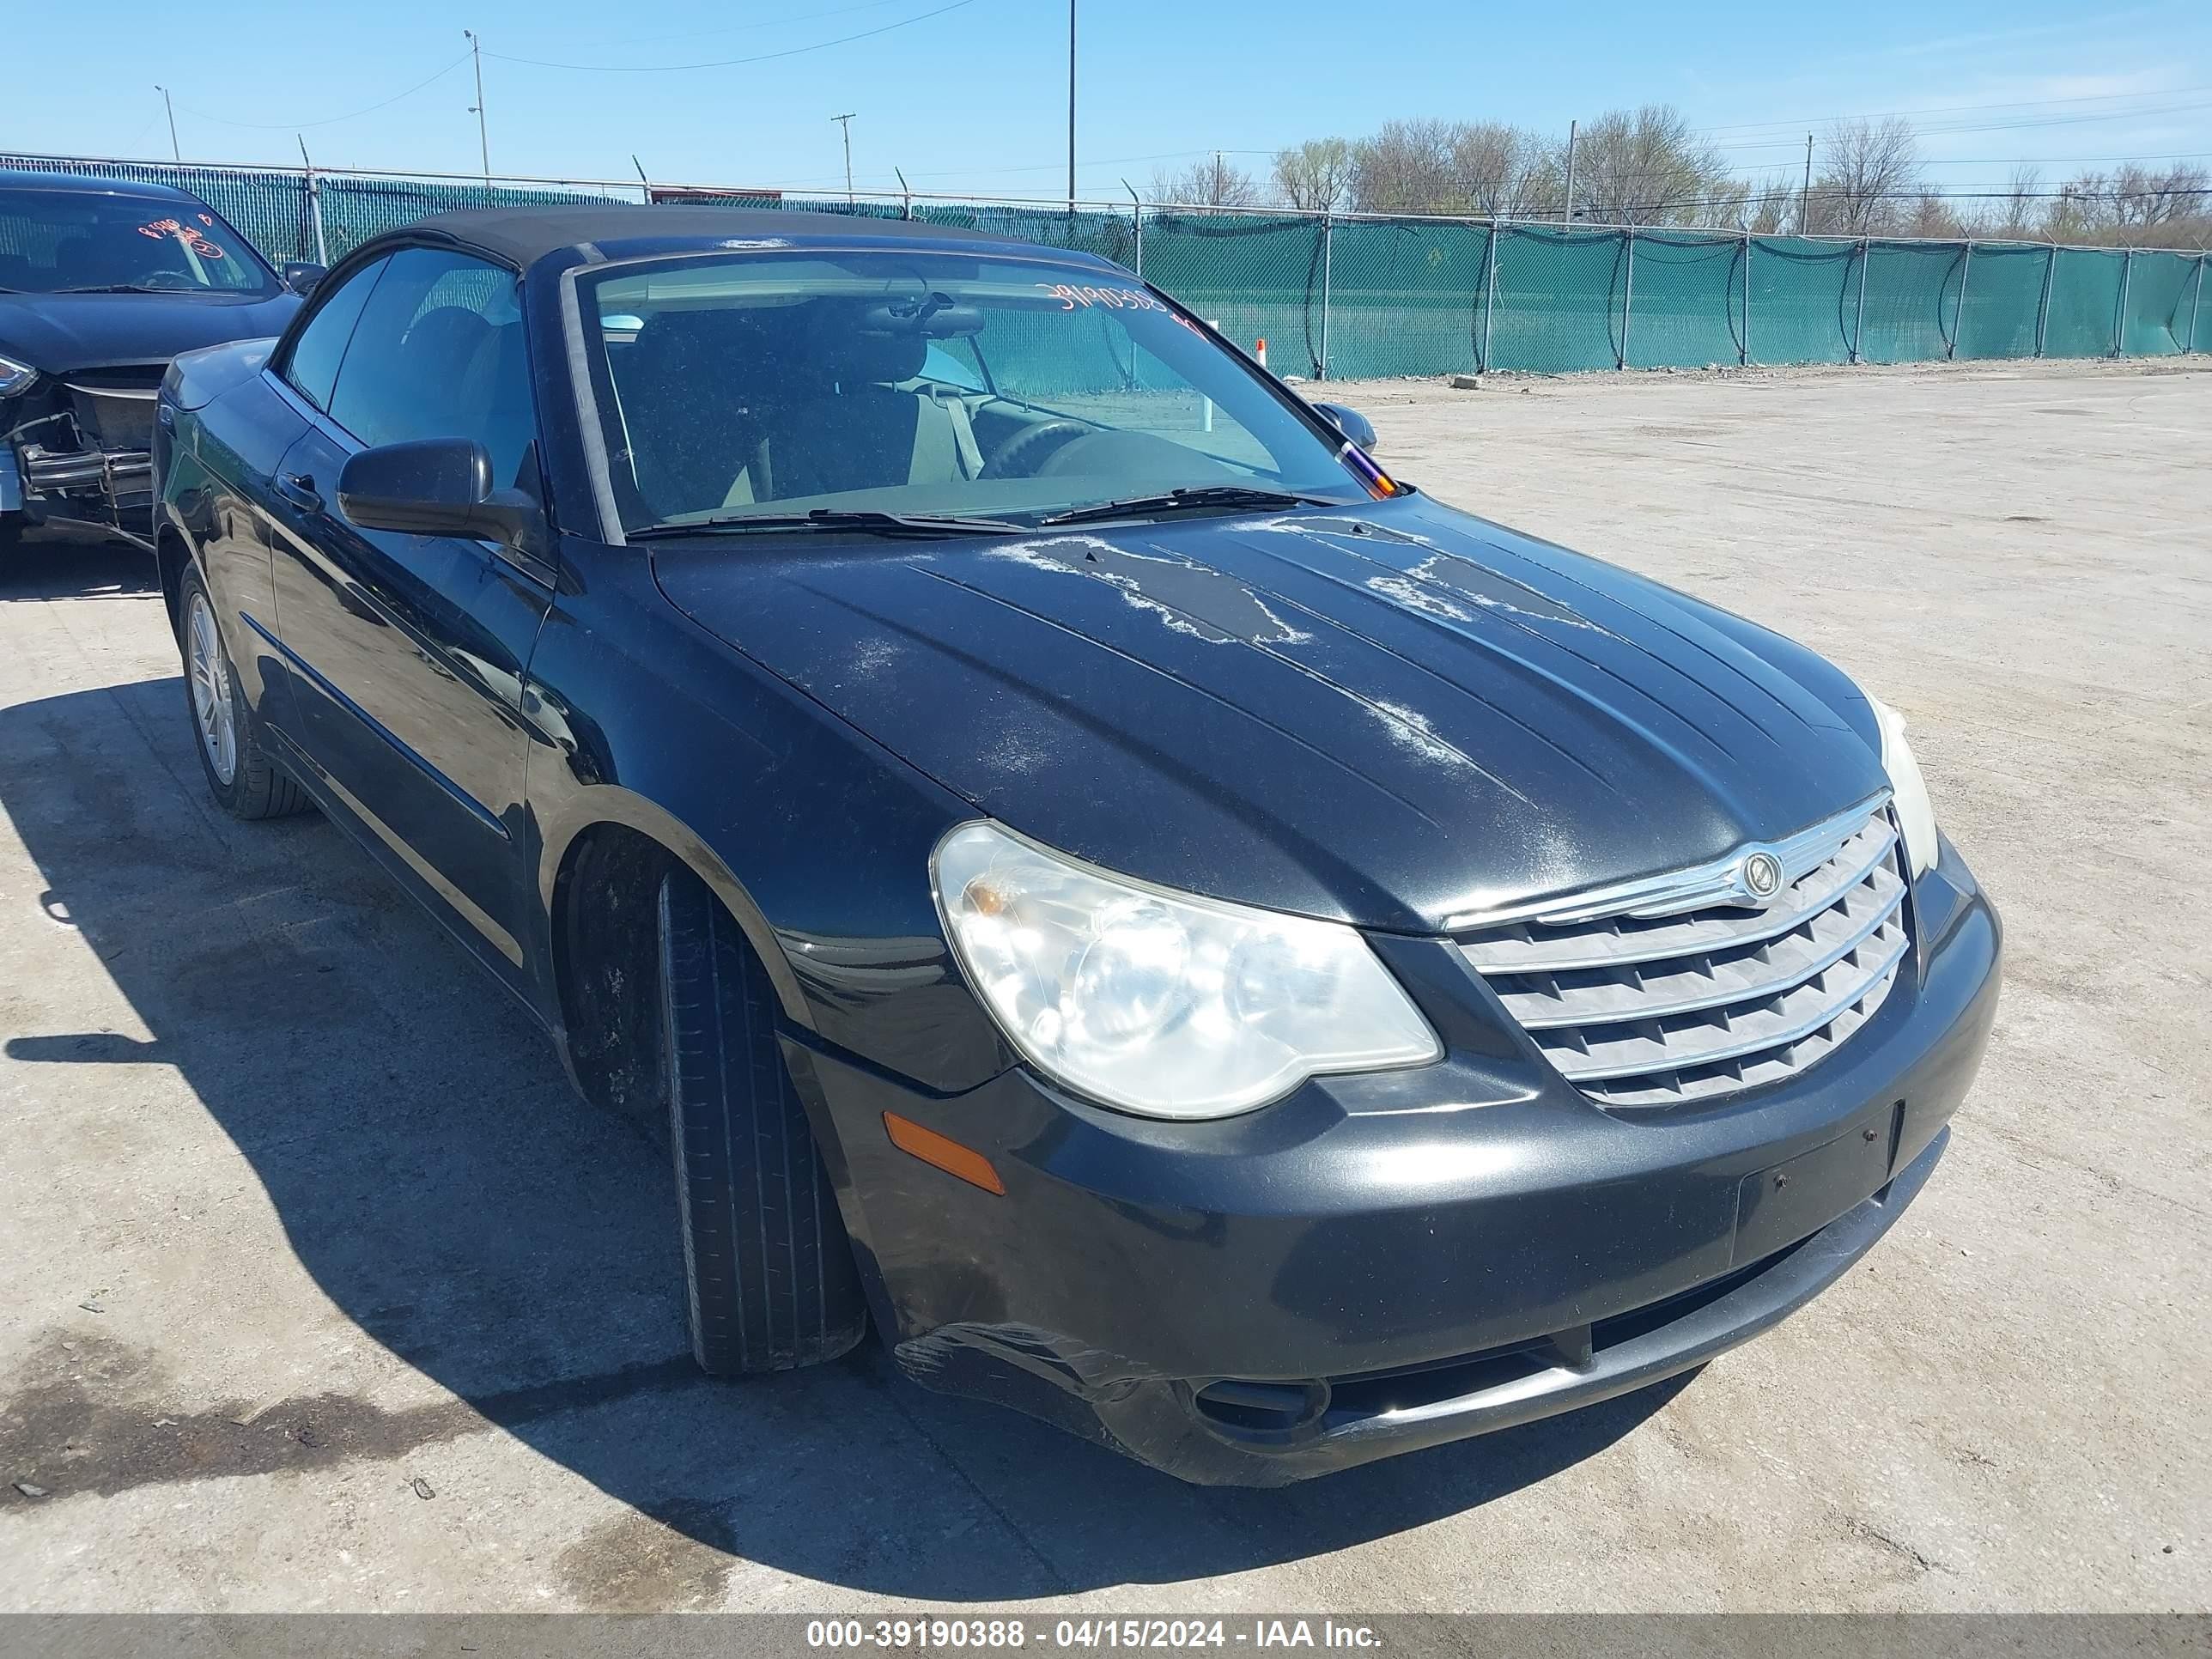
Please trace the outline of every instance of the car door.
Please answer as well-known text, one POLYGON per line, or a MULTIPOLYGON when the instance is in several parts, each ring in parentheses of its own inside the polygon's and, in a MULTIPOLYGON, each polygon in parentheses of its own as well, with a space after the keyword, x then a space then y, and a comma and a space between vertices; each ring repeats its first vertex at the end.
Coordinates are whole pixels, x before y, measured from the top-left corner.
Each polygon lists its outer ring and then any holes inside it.
POLYGON ((211 588, 221 596, 227 590, 225 571, 235 567, 236 591, 252 600, 234 607, 257 638, 233 643, 233 659, 244 666, 241 643, 250 648, 262 693, 256 702, 262 720, 296 743, 306 704, 295 688, 289 662, 279 647, 275 593, 283 582, 276 568, 310 526, 283 462, 329 402, 341 362, 361 313, 387 261, 378 258, 323 288, 301 325, 264 369, 251 422, 233 422, 228 408, 211 411, 205 426, 234 453, 245 510, 219 521, 202 551, 211 588))
POLYGON ((321 783, 400 876, 424 893, 495 970, 523 985, 526 865, 518 850, 528 726, 522 711, 522 674, 551 597, 551 572, 515 551, 472 539, 367 531, 347 521, 337 502, 338 475, 349 455, 371 445, 436 437, 471 437, 486 446, 499 478, 543 497, 518 281, 513 273, 449 250, 420 247, 393 253, 365 302, 325 407, 283 460, 275 488, 289 516, 274 561, 277 627, 291 668, 301 742, 321 783))

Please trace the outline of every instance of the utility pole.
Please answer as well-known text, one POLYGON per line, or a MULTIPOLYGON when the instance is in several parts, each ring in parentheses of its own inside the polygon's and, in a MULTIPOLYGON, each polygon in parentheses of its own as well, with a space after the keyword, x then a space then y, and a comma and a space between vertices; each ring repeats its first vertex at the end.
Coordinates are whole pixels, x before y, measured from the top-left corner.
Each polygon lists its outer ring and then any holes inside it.
POLYGON ((166 87, 157 84, 155 88, 163 97, 172 142, 173 161, 180 163, 181 157, 177 138, 173 104, 169 92, 166 87))
POLYGON ((1812 228, 1809 199, 1814 146, 1814 135, 1809 131, 1807 138, 1803 192, 1801 209, 1801 235, 1810 234, 1812 228))
POLYGON ((1076 206, 1077 106, 1077 0, 1069 0, 1068 150, 1068 168, 1067 181, 1068 210, 1072 219, 1076 206))
POLYGON ((843 130, 843 146, 848 205, 854 201, 854 194, 850 143, 850 123, 856 112, 847 112, 831 117, 832 121, 841 125, 843 130))
POLYGON ((1565 199, 1563 210, 1562 224, 1571 224, 1572 216, 1578 131, 1578 120, 1571 120, 1570 142, 1567 161, 1565 199))
POLYGON ((304 180, 311 222, 316 263, 327 267, 329 261, 327 245, 319 201, 319 186, 302 134, 295 133, 302 156, 304 180))
POLYGON ((489 162, 488 139, 481 71, 480 40, 472 30, 464 29, 465 37, 470 41, 474 70, 477 102, 469 109, 478 119, 482 167, 487 192, 490 187, 490 171, 489 162))

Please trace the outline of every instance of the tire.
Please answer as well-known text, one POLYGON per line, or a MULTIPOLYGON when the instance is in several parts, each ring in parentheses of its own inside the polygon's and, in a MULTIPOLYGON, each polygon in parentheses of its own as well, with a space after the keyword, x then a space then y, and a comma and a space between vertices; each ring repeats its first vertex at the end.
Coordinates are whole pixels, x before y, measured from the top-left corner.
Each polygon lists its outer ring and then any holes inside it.
POLYGON ((659 896, 659 971, 665 1081, 683 1242, 693 1353, 708 1374, 726 1377, 793 1369, 832 1359, 854 1347, 867 1329, 866 1303, 836 1198, 776 1039, 777 1000, 765 969, 730 914, 697 877, 679 869, 662 880, 659 896))
POLYGON ((179 649, 185 672, 184 697, 194 742, 211 795, 224 811, 239 819, 252 821, 284 817, 303 811, 311 804, 302 788, 272 760, 262 740, 263 726, 246 698, 215 620, 213 603, 196 564, 187 564, 181 580, 178 606, 179 649))

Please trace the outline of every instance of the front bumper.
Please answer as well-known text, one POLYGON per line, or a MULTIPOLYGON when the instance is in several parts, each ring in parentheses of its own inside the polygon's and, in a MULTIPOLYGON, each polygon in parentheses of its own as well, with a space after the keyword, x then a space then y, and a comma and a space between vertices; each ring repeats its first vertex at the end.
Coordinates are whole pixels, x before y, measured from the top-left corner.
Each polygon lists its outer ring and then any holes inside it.
POLYGON ((118 533, 143 542, 152 535, 155 393, 139 386, 87 386, 59 382, 0 409, 0 511, 16 515, 26 525, 63 525, 118 533))
POLYGON ((1482 1015, 1486 997, 1455 950, 1437 941, 1375 941, 1446 1039, 1447 1058, 1421 1071, 1316 1080, 1271 1108, 1216 1123, 1171 1124, 1129 1118, 1061 1096, 1020 1069, 950 1099, 927 1096, 848 1060, 787 1039, 787 1052, 825 1146, 883 1328, 904 1370, 927 1385, 1010 1404, 1193 1481, 1272 1486, 1590 1403, 1688 1369, 1774 1323, 1832 1282, 1875 1243, 1928 1179, 1986 1043, 1999 984, 2000 927, 1996 915, 1949 845, 1913 896, 1918 948, 1879 1014, 1836 1053, 1788 1083, 1672 1112, 1603 1110, 1550 1073, 1517 1030, 1482 1015), (991 1196, 891 1147, 882 1119, 889 1110, 986 1153, 1006 1188, 991 1196))

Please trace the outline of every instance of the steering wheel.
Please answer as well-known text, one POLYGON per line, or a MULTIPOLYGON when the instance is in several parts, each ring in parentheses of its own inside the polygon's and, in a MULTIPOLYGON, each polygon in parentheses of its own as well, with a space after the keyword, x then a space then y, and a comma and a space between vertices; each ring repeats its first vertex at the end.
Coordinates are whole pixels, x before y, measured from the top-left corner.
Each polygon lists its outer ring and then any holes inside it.
POLYGON ((1094 429, 1080 421, 1059 417, 1029 426, 1016 433, 995 451, 981 469, 979 477, 990 479, 1032 475, 1036 461, 1025 467, 1017 464, 1024 457, 1031 455, 1049 438, 1063 444, 1088 434, 1094 429))
POLYGON ((189 289, 198 286, 188 274, 169 267, 161 267, 148 270, 134 279, 133 286, 153 289, 189 289))

